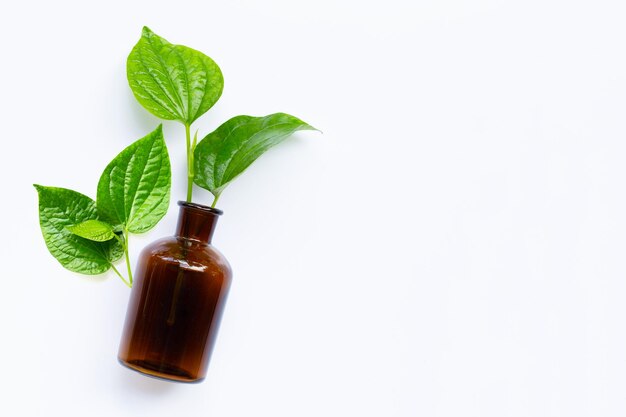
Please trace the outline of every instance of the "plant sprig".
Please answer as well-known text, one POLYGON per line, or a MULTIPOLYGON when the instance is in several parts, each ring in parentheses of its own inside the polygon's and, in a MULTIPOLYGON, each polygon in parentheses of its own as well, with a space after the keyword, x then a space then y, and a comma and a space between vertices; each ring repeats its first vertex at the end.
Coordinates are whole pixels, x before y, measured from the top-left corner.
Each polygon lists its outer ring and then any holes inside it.
POLYGON ((127 147, 110 162, 102 174, 98 184, 96 202, 82 194, 68 189, 35 185, 39 195, 39 209, 40 223, 44 239, 51 254, 67 269, 87 275, 101 274, 111 269, 131 288, 133 281, 129 252, 129 234, 142 233, 153 228, 165 214, 169 205, 171 182, 171 168, 161 126, 155 130, 127 147), (124 277, 113 264, 121 258, 125 259, 128 278, 124 277))
POLYGON ((178 121, 185 126, 188 173, 187 201, 192 201, 193 181, 193 150, 190 133, 192 123, 211 108, 219 99, 223 91, 224 81, 220 68, 211 58, 200 52, 182 45, 174 45, 151 31, 148 27, 143 27, 141 38, 129 54, 127 61, 127 77, 132 91, 138 102, 151 113, 161 119, 178 121))
POLYGON ((160 119, 178 121, 184 125, 187 157, 187 201, 192 201, 193 183, 213 193, 214 199, 211 206, 215 206, 224 188, 262 154, 270 148, 280 143, 297 130, 317 130, 296 117, 283 113, 272 114, 264 117, 238 116, 227 121, 197 144, 197 132, 191 141, 191 125, 214 105, 221 96, 224 84, 222 72, 216 63, 206 55, 189 47, 172 44, 145 26, 139 40, 127 58, 127 76, 130 88, 139 103, 147 110, 160 119))

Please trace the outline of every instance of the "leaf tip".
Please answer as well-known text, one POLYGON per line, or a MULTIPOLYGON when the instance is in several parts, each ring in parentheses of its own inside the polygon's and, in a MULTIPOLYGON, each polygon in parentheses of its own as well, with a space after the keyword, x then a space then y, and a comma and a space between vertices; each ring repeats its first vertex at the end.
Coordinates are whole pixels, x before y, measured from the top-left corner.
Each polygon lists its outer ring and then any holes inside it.
POLYGON ((309 130, 318 132, 322 134, 323 134, 323 131, 311 125, 307 124, 306 125, 304 128, 304 130, 309 130))
POLYGON ((162 129, 163 125, 164 124, 160 123, 155 130, 156 133, 161 133, 162 135, 162 129))
POLYGON ((276 113, 269 116, 267 117, 276 116, 283 117, 295 122, 296 122, 301 125, 296 129, 299 130, 309 130, 316 131, 320 133, 324 133, 319 129, 318 129, 299 118, 287 113, 281 112, 277 113, 276 113))
POLYGON ((162 124, 159 124, 155 130, 151 133, 151 135, 155 135, 157 137, 155 139, 158 141, 162 141, 165 147, 165 139, 164 137, 162 124))
POLYGON ((150 36, 154 33, 149 27, 145 26, 143 26, 142 31, 142 36, 146 36, 146 37, 150 36))

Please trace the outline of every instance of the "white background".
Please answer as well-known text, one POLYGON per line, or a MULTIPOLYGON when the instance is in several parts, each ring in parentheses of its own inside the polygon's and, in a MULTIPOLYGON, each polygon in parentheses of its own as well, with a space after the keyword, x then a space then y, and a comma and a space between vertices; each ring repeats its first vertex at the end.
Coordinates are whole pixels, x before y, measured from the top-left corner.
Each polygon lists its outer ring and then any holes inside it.
MULTIPOLYGON (((532 0, 528 1, 292 1, 163 2, 157 0, 114 2, 29 1, 5 3, 0 13, 1 57, 0 126, 3 235, 0 304, 0 415, 5 416, 289 416, 475 416, 479 417, 618 416, 626 415, 626 163, 626 9, 621 1, 532 0), (324 131, 324 135, 305 131, 267 154, 223 193, 219 206, 224 211, 213 242, 228 257, 236 274, 207 380, 199 385, 180 385, 146 378, 118 366, 116 356, 129 290, 114 276, 88 278, 64 270, 47 252, 38 227, 36 194, 31 183, 68 187, 93 196, 101 170, 124 147, 153 129, 159 122, 136 103, 125 80, 125 60, 145 24, 169 40, 199 49, 214 58, 225 73, 225 90, 220 102, 195 125, 204 135, 233 115, 290 112, 324 131)), ((164 127, 174 169, 173 199, 167 216, 150 234, 132 239, 133 262, 141 248, 158 237, 172 234, 185 185, 183 126, 168 121, 164 127)), ((209 193, 196 188, 195 201, 209 203, 209 193)))

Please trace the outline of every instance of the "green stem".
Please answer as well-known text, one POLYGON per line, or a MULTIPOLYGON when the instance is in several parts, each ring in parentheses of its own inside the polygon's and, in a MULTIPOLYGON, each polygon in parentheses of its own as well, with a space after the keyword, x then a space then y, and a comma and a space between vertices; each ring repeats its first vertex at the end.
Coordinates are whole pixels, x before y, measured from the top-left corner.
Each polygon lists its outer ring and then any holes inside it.
POLYGON ((190 130, 190 124, 185 124, 186 141, 187 157, 187 171, 188 175, 187 192, 187 201, 190 202, 192 201, 193 185, 194 174, 193 159, 193 151, 191 143, 190 130))
POLYGON ((220 194, 216 194, 218 195, 214 195, 214 199, 212 203, 211 207, 214 208, 220 196, 220 194))
POLYGON ((114 265, 111 264, 113 270, 126 285, 130 288, 132 288, 132 284, 129 283, 121 274, 114 265))
POLYGON ((125 260, 127 267, 128 275, 131 288, 132 286, 133 280, 132 269, 130 263, 129 254, 128 233, 126 229, 123 230, 124 243, 123 248, 124 248, 125 260))

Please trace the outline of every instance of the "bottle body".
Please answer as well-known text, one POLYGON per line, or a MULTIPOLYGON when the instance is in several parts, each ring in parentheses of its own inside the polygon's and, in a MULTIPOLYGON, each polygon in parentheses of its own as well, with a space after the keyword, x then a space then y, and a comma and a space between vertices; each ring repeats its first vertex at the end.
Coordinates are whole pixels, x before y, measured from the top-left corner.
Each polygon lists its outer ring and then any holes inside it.
POLYGON ((199 215, 183 211, 200 210, 196 204, 191 209, 182 203, 177 235, 159 240, 146 247, 140 255, 127 312, 126 320, 118 357, 123 365, 148 375, 183 382, 201 382, 205 377, 210 357, 217 334, 232 276, 230 266, 224 257, 210 245, 210 238, 218 213, 212 223, 191 219, 191 233, 189 233, 190 219, 184 217, 199 215), (197 239, 198 235, 206 232, 206 226, 211 228, 208 239, 197 239))

